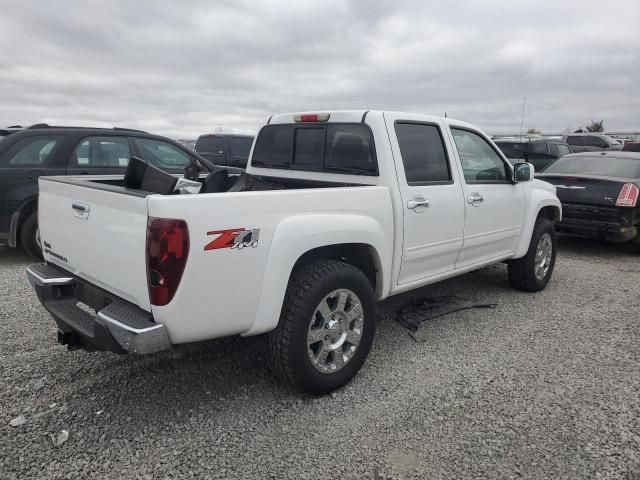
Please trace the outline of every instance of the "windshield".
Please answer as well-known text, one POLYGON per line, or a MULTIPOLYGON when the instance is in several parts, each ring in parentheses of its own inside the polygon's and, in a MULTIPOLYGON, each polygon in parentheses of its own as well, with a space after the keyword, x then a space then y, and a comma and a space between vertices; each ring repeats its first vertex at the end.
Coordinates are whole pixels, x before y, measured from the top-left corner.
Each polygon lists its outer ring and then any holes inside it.
POLYGON ((605 176, 624 178, 640 178, 640 156, 637 158, 624 158, 597 156, 578 156, 574 157, 563 157, 558 160, 547 168, 544 173, 553 174, 575 174, 605 176))

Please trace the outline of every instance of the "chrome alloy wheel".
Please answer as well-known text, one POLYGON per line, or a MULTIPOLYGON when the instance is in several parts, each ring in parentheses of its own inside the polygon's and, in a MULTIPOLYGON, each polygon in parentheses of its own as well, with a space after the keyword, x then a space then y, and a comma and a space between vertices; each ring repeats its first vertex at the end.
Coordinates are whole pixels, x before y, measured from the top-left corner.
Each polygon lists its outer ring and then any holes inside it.
POLYGON ((535 264, 535 275, 538 280, 543 280, 547 274, 550 268, 553 251, 553 243, 549 233, 544 233, 540 238, 537 246, 534 264, 535 264))
POLYGON ((331 292, 320 302, 312 316, 307 336, 308 352, 312 365, 319 371, 323 373, 334 373, 340 370, 353 358, 362 336, 364 319, 361 301, 353 291, 346 289, 339 289, 331 292))

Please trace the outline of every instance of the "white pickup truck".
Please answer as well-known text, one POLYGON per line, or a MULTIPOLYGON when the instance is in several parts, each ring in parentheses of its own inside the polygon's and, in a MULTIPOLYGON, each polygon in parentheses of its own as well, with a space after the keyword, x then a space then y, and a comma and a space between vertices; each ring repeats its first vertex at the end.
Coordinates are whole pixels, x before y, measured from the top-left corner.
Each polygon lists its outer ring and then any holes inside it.
POLYGON ((124 187, 122 180, 41 177, 38 215, 45 263, 28 267, 27 274, 41 301, 57 322, 59 341, 71 348, 147 354, 169 349, 172 345, 234 335, 247 336, 265 334, 272 369, 303 391, 326 393, 347 383, 361 367, 371 347, 376 326, 376 301, 498 262, 507 262, 510 281, 516 289, 534 292, 546 287, 554 267, 556 252, 554 221, 561 219, 561 206, 552 185, 534 179, 531 164, 511 165, 486 135, 470 124, 447 118, 405 113, 374 111, 336 111, 319 113, 273 115, 258 133, 245 174, 228 178, 223 170, 204 178, 201 193, 165 195, 124 187))

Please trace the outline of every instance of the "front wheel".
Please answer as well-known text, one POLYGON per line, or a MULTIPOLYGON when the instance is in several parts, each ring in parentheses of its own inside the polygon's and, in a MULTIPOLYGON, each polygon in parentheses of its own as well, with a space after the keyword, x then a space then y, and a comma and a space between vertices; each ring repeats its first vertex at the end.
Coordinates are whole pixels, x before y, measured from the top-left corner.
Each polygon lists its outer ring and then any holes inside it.
POLYGON ((555 265, 557 245, 556 233, 553 223, 549 220, 545 218, 539 217, 534 227, 529 248, 525 256, 519 259, 510 261, 508 267, 508 273, 511 284, 517 289, 530 292, 535 292, 543 290, 546 286, 550 279, 555 265))
POLYGON ((352 265, 335 260, 323 260, 296 267, 289 282, 278 326, 267 337, 269 363, 275 374, 291 383, 300 390, 313 394, 325 394, 346 384, 354 377, 364 363, 372 344, 376 325, 376 308, 371 283, 361 271, 352 265))

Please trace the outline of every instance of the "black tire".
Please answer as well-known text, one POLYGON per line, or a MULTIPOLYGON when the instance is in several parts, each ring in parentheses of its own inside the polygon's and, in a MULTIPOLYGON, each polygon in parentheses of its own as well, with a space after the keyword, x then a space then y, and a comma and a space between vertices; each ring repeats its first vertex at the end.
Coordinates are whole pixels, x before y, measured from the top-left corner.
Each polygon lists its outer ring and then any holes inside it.
POLYGON ((532 233, 531 241, 527 252, 525 256, 519 259, 510 261, 508 265, 508 271, 509 279, 513 287, 519 290, 530 292, 537 292, 543 290, 550 280, 555 264, 557 248, 557 241, 555 227, 551 221, 542 217, 538 217, 532 233), (552 245, 551 258, 547 272, 542 278, 537 278, 535 270, 536 264, 535 259, 540 239, 546 234, 550 235, 552 245))
POLYGON ((28 216, 21 226, 19 234, 20 240, 20 244, 24 251, 33 257, 38 259, 42 258, 42 253, 40 245, 38 241, 38 233, 37 216, 35 212, 28 216))
POLYGON ((267 357, 270 368, 274 374, 290 383, 299 390, 316 395, 328 393, 348 383, 357 373, 367 357, 373 341, 376 325, 376 306, 371 283, 361 271, 352 265, 336 260, 321 260, 296 267, 292 274, 287 288, 278 326, 267 335, 267 357), (310 348, 307 344, 307 337, 314 313, 326 296, 339 289, 348 289, 359 298, 363 314, 363 321, 360 340, 352 356, 341 369, 330 373, 323 373, 314 366, 309 356, 310 348))

